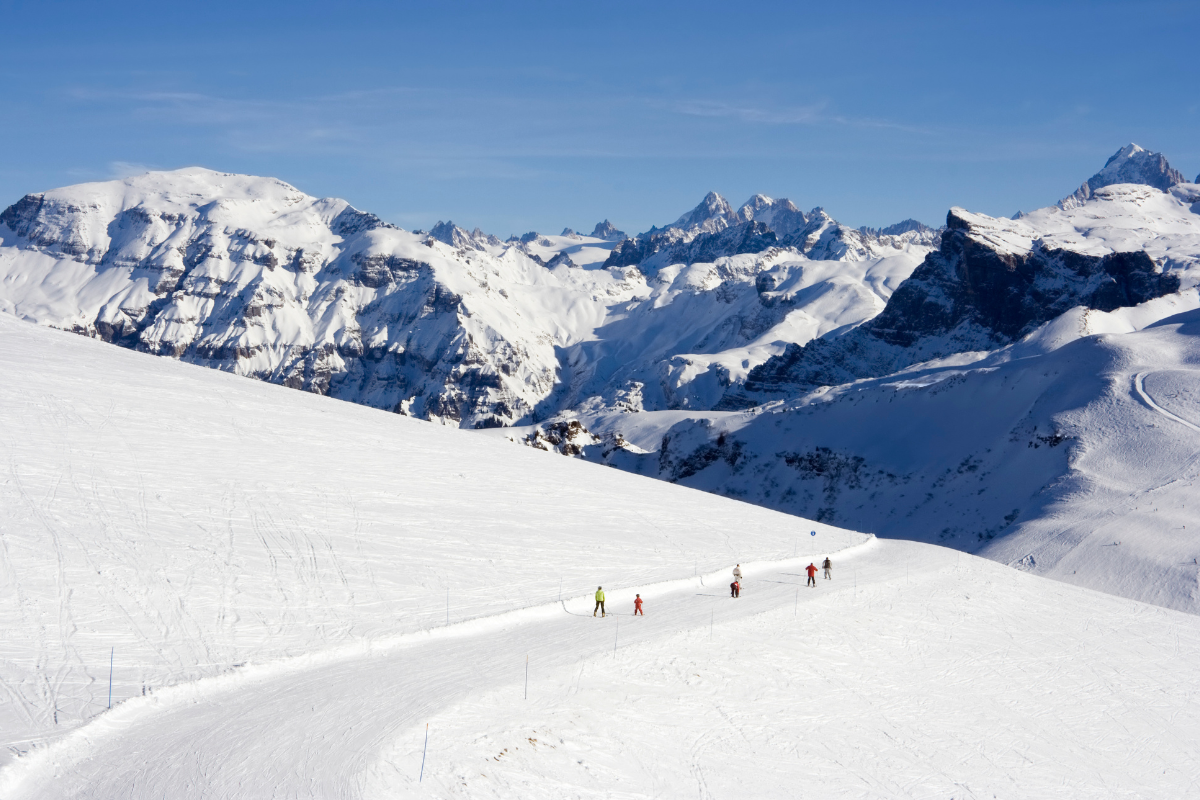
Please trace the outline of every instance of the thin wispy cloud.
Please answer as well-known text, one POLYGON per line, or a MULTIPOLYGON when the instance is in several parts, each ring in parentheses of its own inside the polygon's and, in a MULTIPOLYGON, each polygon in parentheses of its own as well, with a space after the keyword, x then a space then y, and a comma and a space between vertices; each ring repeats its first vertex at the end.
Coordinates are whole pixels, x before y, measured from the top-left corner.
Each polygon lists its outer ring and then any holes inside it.
POLYGON ((151 171, 156 168, 149 165, 134 162, 122 161, 114 161, 109 163, 108 176, 111 179, 121 179, 138 175, 151 171))
POLYGON ((747 122, 771 124, 811 124, 830 120, 824 113, 826 104, 788 108, 762 108, 711 101, 685 101, 674 106, 675 112, 688 116, 715 118, 732 118, 747 122))
POLYGON ((735 119, 743 122, 770 125, 835 125, 868 128, 888 129, 913 133, 932 133, 932 129, 881 119, 849 116, 830 112, 828 102, 804 106, 780 107, 763 107, 704 100, 693 100, 676 103, 671 109, 676 113, 686 116, 735 119))

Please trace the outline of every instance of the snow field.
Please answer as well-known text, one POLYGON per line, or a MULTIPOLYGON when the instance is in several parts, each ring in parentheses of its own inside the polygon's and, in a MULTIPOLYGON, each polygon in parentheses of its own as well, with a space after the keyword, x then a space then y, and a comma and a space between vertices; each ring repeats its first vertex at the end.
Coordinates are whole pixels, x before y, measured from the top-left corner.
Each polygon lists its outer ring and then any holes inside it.
POLYGON ((592 618, 589 598, 538 608, 256 668, 135 699, 0 774, 5 798, 170 797, 184 787, 201 787, 205 797, 796 797, 1144 797, 1185 796, 1195 787, 1200 697, 1191 685, 1200 648, 1200 622, 1194 617, 1041 579, 957 552, 916 543, 879 541, 834 556, 834 580, 805 588, 800 558, 776 566, 746 565, 745 594, 730 600, 725 574, 645 591, 647 617, 631 618, 629 598, 610 597, 610 617, 592 618), (423 779, 419 780, 425 723, 432 723, 423 779), (529 663, 529 700, 524 699, 526 657, 529 663))
MULTIPOLYGON (((110 652, 114 652, 113 703, 152 694, 164 686, 342 645, 446 625, 470 619, 589 593, 600 583, 611 589, 651 584, 724 568, 735 562, 789 557, 812 524, 753 506, 358 406, 116 348, 0 315, 0 589, 0 760, 61 737, 106 709, 110 652)), ((867 536, 821 525, 822 545, 834 550, 864 541, 867 536)))
POLYGON ((620 631, 634 641, 614 652, 549 667, 533 660, 527 702, 518 670, 508 665, 509 683, 462 699, 432 719, 424 781, 418 783, 424 725, 409 727, 373 768, 362 797, 770 798, 1183 797, 1200 790, 1200 697, 1192 677, 1200 647, 1200 622, 1195 617, 1025 575, 985 560, 914 543, 882 541, 866 552, 835 559, 834 581, 806 589, 797 569, 748 578, 745 599, 682 597, 677 605, 649 604, 646 619, 621 618, 620 631), (681 612, 692 621, 690 628, 636 640, 639 629, 681 612), (711 603, 716 613, 713 631, 704 622, 711 603))
MULTIPOLYGON (((1198 618, 1029 575, 945 549, 816 526, 745 504, 351 405, 115 348, 0 316, 0 421, 3 570, 0 729, 10 754, 27 753, 0 769, 0 797, 19 798, 298 797, 795 797, 798 791, 831 797, 1163 797, 1196 791, 1200 711, 1194 690, 1200 631, 1198 618), (835 580, 807 589, 800 567, 834 550, 835 580), (118 649, 113 711, 104 713, 108 648, 118 649), (747 573, 743 597, 728 598, 729 567, 738 561, 747 573), (613 617, 592 618, 590 594, 603 583, 613 617), (417 784, 425 723, 433 723, 424 779, 417 784), (629 618, 635 590, 647 598, 646 617, 629 618)), ((1150 376, 1145 390, 1180 415, 1191 384, 1150 376)))

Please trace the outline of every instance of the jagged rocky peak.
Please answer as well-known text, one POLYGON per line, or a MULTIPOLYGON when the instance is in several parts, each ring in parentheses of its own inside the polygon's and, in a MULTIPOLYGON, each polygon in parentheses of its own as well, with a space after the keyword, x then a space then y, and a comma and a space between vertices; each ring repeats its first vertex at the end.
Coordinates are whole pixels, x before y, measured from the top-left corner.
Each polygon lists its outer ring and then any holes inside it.
POLYGON ((458 249, 482 249, 484 244, 499 245, 503 243, 496 237, 485 233, 477 227, 470 234, 464 229, 455 225, 452 221, 438 222, 428 233, 435 239, 458 249))
POLYGON ((816 218, 825 215, 819 207, 810 213, 803 212, 788 199, 776 200, 761 194, 756 194, 738 209, 737 215, 740 220, 760 222, 772 229, 782 238, 792 237, 809 226, 816 218))
POLYGON ((897 236, 909 233, 933 233, 937 230, 914 219, 909 218, 898 223, 881 228, 874 228, 863 226, 859 230, 864 233, 877 236, 897 236))
MULTIPOLYGON (((739 208, 737 213, 739 217, 745 220, 752 220, 756 218, 756 214, 771 208, 775 205, 776 201, 766 195, 760 194, 755 194, 739 208)), ((791 204, 790 201, 784 200, 780 202, 791 204)))
POLYGON ((491 245, 503 245, 502 241, 494 235, 484 233, 479 227, 475 227, 471 234, 471 238, 478 242, 485 243, 491 245))
POLYGON ((709 192, 701 202, 689 212, 683 215, 668 227, 689 231, 697 229, 702 232, 715 232, 723 229, 736 222, 736 216, 730 204, 719 194, 715 192, 709 192))
POLYGON ((619 241, 628 237, 623 231, 617 229, 607 218, 603 222, 597 223, 590 236, 609 241, 619 241))
POLYGON ((1110 185, 1126 183, 1147 185, 1165 192, 1177 184, 1187 182, 1182 173, 1172 168, 1163 154, 1146 150, 1131 142, 1110 157, 1103 168, 1089 179, 1074 193, 1060 202, 1060 207, 1073 208, 1086 201, 1099 189, 1110 185))

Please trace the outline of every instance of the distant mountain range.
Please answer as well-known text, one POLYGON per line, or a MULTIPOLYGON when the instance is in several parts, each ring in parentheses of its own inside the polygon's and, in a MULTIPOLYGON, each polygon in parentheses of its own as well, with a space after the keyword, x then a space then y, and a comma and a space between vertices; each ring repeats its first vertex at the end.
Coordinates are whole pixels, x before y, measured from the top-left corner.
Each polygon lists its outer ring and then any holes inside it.
POLYGON ((937 230, 904 224, 892 232, 858 231, 839 225, 820 209, 802 213, 788 201, 757 195, 735 212, 714 192, 673 224, 630 238, 604 220, 589 236, 528 234, 508 240, 441 221, 428 232, 401 230, 340 200, 313 198, 278 180, 213 172, 196 168, 77 186, 27 196, 0 214, 1 308, 11 313, 130 347, 449 424, 478 428, 534 422, 584 404, 643 408, 708 407, 731 385, 784 346, 870 319, 937 241, 937 230))

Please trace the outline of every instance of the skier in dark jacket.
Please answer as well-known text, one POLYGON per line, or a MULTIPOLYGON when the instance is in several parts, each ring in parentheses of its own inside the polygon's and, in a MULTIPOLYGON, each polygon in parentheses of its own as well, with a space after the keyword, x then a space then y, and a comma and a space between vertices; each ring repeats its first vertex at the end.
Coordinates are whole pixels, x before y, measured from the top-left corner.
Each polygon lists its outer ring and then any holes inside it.
POLYGON ((736 580, 730 584, 731 592, 731 597, 736 598, 740 596, 740 583, 736 580))
POLYGON ((819 569, 811 562, 806 569, 808 576, 807 585, 816 586, 815 579, 815 575, 819 569))
POLYGON ((829 580, 831 579, 832 563, 828 555, 824 560, 822 566, 824 573, 824 579, 829 580))

